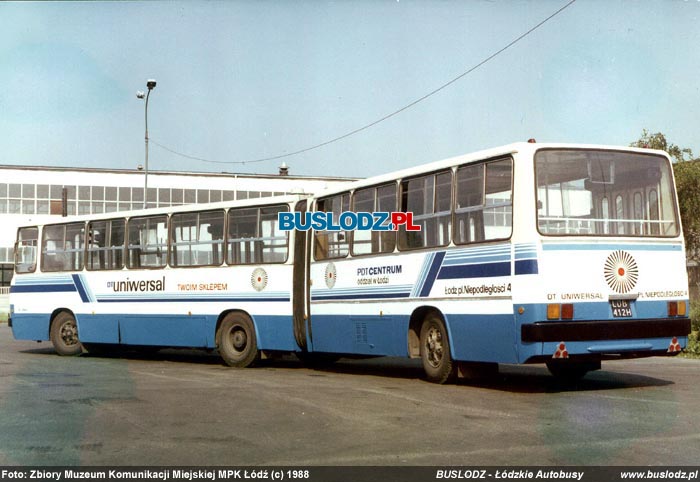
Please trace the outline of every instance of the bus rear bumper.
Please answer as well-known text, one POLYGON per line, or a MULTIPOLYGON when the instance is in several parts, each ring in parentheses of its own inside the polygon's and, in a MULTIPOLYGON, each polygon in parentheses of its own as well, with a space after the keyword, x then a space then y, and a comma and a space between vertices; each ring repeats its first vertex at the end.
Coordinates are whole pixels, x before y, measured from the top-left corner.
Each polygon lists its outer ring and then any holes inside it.
POLYGON ((671 319, 621 320, 591 321, 544 322, 522 325, 521 330, 521 339, 523 343, 574 341, 626 340, 673 337, 685 337, 691 332, 691 320, 687 318, 671 319))

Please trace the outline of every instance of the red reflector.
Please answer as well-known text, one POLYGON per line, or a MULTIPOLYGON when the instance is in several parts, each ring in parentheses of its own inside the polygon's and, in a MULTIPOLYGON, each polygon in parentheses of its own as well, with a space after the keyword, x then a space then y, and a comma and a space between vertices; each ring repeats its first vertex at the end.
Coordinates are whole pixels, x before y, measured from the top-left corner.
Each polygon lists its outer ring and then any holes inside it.
POLYGON ((561 307, 561 318, 564 319, 573 319, 574 315, 574 305, 572 304, 562 304, 561 307))

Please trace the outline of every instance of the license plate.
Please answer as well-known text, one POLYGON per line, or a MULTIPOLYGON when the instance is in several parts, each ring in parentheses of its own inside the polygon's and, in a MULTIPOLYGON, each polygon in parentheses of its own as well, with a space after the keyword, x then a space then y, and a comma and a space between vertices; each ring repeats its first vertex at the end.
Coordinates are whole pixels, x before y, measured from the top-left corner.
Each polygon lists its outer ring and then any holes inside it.
POLYGON ((632 317, 632 312, 630 302, 629 300, 611 300, 610 303, 612 311, 613 317, 632 317))

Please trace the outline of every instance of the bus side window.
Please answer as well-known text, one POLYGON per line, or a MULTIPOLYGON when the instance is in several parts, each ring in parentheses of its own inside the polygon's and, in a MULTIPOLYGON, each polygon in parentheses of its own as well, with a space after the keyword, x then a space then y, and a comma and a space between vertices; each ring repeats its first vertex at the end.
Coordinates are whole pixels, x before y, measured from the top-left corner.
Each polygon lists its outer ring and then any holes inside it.
POLYGON ((95 221, 88 223, 87 270, 118 270, 123 268, 124 264, 125 219, 115 219, 113 220, 95 221))
POLYGON ((405 226, 399 226, 399 248, 403 250, 419 248, 444 246, 448 244, 450 240, 451 221, 452 175, 450 170, 425 176, 401 181, 401 211, 413 213, 413 223, 421 226, 421 231, 406 231, 405 226))
POLYGON ((255 242, 258 208, 242 208, 240 209, 230 209, 228 215, 228 235, 227 239, 228 247, 227 261, 228 265, 249 264, 256 263, 255 251, 254 240, 255 242))
POLYGON ((174 267, 181 266, 219 266, 222 262, 224 214, 222 210, 203 212, 192 212, 173 214, 171 221, 171 234, 170 265, 174 267))
MULTIPOLYGON (((316 260, 320 260, 346 257, 349 253, 349 233, 345 231, 328 231, 316 230, 314 236, 314 255, 316 260)), ((349 193, 344 193, 334 196, 319 200, 317 204, 317 211, 334 213, 332 215, 333 223, 338 224, 340 215, 344 212, 349 211, 350 197, 349 193)))
POLYGON ((84 263, 85 223, 70 223, 68 224, 52 225, 44 227, 42 239, 42 254, 41 267, 42 271, 50 272, 61 271, 78 271, 83 269, 84 263))
POLYGON ((227 264, 231 265, 244 264, 283 263, 287 260, 288 248, 288 232, 277 232, 277 221, 279 212, 288 211, 288 205, 278 205, 259 208, 250 208, 230 209, 228 215, 227 250, 227 264))
POLYGON ((505 239, 510 236, 512 223, 512 162, 510 158, 486 163, 463 166, 457 169, 455 219, 456 224, 454 240, 456 244, 466 244, 498 239, 505 239))
POLYGON ((166 214, 154 216, 131 218, 128 223, 128 267, 132 269, 137 268, 161 268, 165 266, 167 261, 167 241, 168 237, 167 224, 168 219, 166 214))
POLYGON ((28 228, 20 228, 18 231, 17 245, 15 251, 15 271, 18 273, 30 273, 36 271, 38 238, 38 228, 34 227, 28 228))
MULTIPOLYGON (((396 211, 396 201, 397 188, 396 183, 375 187, 365 188, 355 191, 352 198, 353 208, 354 213, 365 212, 369 213, 376 212, 383 212, 390 213, 396 211)), ((368 254, 372 254, 393 252, 396 246, 396 231, 358 231, 353 231, 352 250, 353 256, 368 254)), ((388 219, 383 225, 390 223, 388 219)))
POLYGON ((262 249, 262 259, 264 263, 282 263, 287 260, 288 250, 288 232, 277 232, 279 212, 284 212, 289 210, 288 206, 284 205, 260 208, 259 236, 262 238, 260 242, 262 249))

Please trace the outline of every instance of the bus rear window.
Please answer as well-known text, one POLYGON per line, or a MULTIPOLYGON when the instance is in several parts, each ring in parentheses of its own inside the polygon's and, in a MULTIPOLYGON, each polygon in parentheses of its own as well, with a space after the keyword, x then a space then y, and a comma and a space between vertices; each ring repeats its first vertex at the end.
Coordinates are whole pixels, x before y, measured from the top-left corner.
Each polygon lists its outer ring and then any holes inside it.
POLYGON ((535 170, 537 182, 537 210, 538 228, 541 234, 548 235, 662 237, 676 237, 679 231, 670 163, 664 156, 631 152, 573 149, 544 149, 535 154, 535 170))

